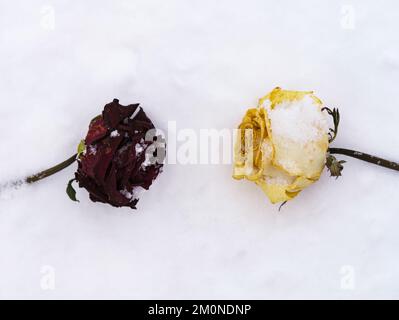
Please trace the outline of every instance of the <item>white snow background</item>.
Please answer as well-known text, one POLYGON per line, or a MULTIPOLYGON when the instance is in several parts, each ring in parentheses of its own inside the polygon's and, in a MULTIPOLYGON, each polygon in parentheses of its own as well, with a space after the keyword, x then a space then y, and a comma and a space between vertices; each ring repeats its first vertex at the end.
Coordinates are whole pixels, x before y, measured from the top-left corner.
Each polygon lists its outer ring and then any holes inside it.
MULTIPOLYGON (((0 0, 0 182, 24 176, 55 164, 71 156, 87 131, 88 121, 115 97, 123 104, 139 102, 158 127, 166 129, 168 121, 177 121, 178 128, 236 128, 248 107, 255 106, 258 99, 276 86, 296 90, 313 90, 329 107, 339 107, 342 118, 339 135, 333 146, 354 148, 399 161, 398 119, 399 115, 399 2, 395 0, 299 1, 168 0, 122 1, 40 1, 0 0)), ((320 181, 303 192, 279 212, 253 183, 233 181, 231 165, 168 165, 151 190, 144 195, 135 211, 91 203, 85 190, 78 190, 79 203, 70 202, 65 193, 66 183, 73 175, 76 165, 42 182, 0 195, 0 298, 56 299, 67 298, 200 299, 333 298, 399 298, 399 173, 349 158, 339 157, 347 161, 342 179, 334 180, 325 172, 320 181)))

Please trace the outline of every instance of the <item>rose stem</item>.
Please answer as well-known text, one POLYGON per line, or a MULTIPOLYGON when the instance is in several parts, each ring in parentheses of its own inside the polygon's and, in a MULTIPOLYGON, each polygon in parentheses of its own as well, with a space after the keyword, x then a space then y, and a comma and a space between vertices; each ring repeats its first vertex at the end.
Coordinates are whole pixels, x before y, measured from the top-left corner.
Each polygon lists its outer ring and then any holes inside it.
POLYGON ((344 155, 365 161, 371 163, 387 168, 394 170, 399 171, 399 163, 398 163, 384 159, 365 153, 343 148, 329 148, 329 150, 328 150, 330 154, 339 154, 344 155))
POLYGON ((63 162, 53 167, 39 173, 30 176, 25 179, 26 182, 30 184, 38 181, 48 177, 66 168, 75 162, 77 158, 77 154, 76 154, 71 157, 63 162))

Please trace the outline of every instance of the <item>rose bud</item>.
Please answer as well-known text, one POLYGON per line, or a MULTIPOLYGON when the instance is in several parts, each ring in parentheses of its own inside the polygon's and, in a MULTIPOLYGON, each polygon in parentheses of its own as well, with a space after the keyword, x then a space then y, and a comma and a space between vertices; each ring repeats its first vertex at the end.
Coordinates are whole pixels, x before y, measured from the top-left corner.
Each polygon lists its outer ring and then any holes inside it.
POLYGON ((323 111, 322 102, 311 92, 288 91, 277 88, 259 101, 259 106, 248 110, 239 127, 239 134, 235 148, 234 179, 247 179, 259 185, 272 203, 284 202, 293 199, 304 189, 319 179, 325 165, 329 141, 329 132, 327 116, 323 111))
POLYGON ((154 148, 154 143, 160 143, 160 137, 155 134, 155 126, 138 104, 122 106, 116 98, 112 103, 106 105, 101 115, 92 120, 86 138, 79 148, 78 161, 78 169, 75 175, 80 187, 85 189, 89 192, 91 201, 106 203, 116 207, 129 207, 136 209, 141 191, 148 190, 153 182, 162 170, 163 164, 164 149, 154 148))

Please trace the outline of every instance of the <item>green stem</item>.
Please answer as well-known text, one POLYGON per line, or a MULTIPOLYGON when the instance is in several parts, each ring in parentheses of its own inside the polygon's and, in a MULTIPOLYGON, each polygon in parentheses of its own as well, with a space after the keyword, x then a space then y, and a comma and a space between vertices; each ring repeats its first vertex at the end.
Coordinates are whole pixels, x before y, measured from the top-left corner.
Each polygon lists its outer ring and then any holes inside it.
POLYGON ((398 163, 365 153, 348 149, 340 148, 329 148, 329 150, 328 150, 330 154, 339 154, 344 155, 365 161, 377 165, 394 170, 399 171, 399 163, 398 163))
POLYGON ((30 176, 25 179, 26 182, 30 184, 38 181, 41 180, 61 171, 74 163, 77 159, 77 154, 76 154, 71 157, 63 162, 53 167, 46 170, 30 176))

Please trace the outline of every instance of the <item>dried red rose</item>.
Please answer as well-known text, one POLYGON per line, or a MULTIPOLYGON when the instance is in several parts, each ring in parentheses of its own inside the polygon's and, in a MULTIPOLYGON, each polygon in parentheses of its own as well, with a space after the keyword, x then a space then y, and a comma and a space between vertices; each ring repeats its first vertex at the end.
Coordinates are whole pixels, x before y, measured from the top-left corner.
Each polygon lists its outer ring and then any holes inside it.
POLYGON ((79 165, 75 177, 81 188, 85 188, 89 192, 91 201, 107 203, 116 207, 130 207, 135 209, 138 201, 138 192, 144 189, 148 190, 163 168, 163 156, 158 148, 154 148, 154 141, 160 142, 160 137, 155 135, 155 127, 138 103, 122 107, 117 99, 106 105, 102 114, 93 120, 90 124, 88 133, 84 141, 86 150, 78 156, 79 165))

